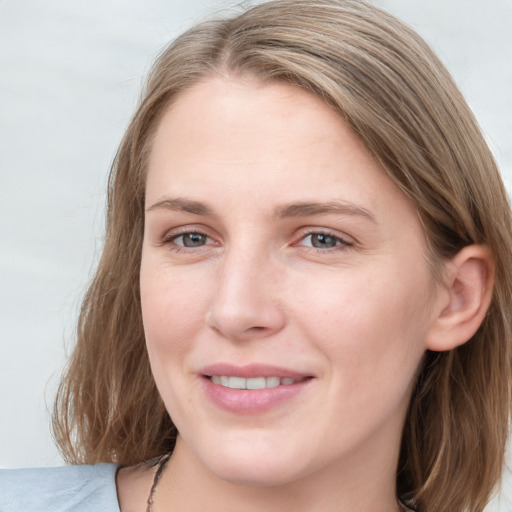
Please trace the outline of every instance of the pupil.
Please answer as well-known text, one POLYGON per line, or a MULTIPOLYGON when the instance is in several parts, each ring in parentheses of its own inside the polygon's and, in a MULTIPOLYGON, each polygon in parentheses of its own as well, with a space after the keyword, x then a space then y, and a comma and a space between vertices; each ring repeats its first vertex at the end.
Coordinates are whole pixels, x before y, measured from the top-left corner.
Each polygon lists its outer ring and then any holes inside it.
POLYGON ((198 233, 188 233, 190 234, 185 234, 183 237, 183 242, 184 246, 189 247, 194 247, 203 245, 205 242, 205 235, 198 233))
POLYGON ((335 246, 337 239, 333 236, 322 234, 313 234, 311 240, 312 245, 317 248, 331 248, 335 246))

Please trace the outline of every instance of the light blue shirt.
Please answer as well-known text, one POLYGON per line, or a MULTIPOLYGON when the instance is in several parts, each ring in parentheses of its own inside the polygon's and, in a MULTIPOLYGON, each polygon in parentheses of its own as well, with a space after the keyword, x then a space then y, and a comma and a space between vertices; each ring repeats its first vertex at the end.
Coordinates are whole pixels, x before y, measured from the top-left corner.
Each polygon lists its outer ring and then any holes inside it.
POLYGON ((104 463, 96 465, 80 465, 49 468, 19 469, 12 469, 0 470, 0 512, 120 512, 116 488, 115 478, 117 465, 104 463))

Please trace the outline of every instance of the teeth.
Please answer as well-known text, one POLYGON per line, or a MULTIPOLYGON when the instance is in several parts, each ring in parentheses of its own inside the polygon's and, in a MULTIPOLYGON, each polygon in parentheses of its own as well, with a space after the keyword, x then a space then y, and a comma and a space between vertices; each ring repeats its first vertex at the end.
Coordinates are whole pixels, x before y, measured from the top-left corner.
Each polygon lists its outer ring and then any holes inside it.
POLYGON ((212 383, 233 389, 247 389, 252 390, 259 389, 272 388, 281 385, 291 385, 303 379, 283 378, 274 376, 270 377, 261 377, 247 378, 232 376, 223 376, 213 375, 211 378, 212 383))
POLYGON ((266 387, 276 387, 280 385, 280 378, 278 377, 267 377, 266 380, 266 387))
POLYGON ((266 387, 266 378, 262 377, 257 377, 259 378, 247 378, 246 381, 246 388, 249 389, 262 389, 266 387))
POLYGON ((236 377, 233 376, 229 377, 228 387, 232 389, 246 389, 246 379, 241 377, 236 377))

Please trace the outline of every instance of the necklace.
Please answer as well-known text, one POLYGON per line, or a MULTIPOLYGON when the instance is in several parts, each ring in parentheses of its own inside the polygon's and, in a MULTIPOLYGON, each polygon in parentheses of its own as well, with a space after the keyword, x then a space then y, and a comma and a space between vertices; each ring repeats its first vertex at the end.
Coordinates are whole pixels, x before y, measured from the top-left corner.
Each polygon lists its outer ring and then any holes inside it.
POLYGON ((158 468, 154 476, 152 485, 147 501, 147 505, 146 512, 152 512, 152 508, 157 487, 159 481, 168 462, 170 458, 170 452, 160 457, 157 462, 158 468))
MULTIPOLYGON (((152 509, 157 488, 159 481, 170 458, 171 454, 169 453, 160 457, 157 461, 155 465, 158 465, 158 468, 155 473, 149 495, 147 501, 147 505, 146 512, 153 512, 152 509)), ((410 509, 399 499, 398 503, 400 510, 404 511, 410 511, 410 509)))

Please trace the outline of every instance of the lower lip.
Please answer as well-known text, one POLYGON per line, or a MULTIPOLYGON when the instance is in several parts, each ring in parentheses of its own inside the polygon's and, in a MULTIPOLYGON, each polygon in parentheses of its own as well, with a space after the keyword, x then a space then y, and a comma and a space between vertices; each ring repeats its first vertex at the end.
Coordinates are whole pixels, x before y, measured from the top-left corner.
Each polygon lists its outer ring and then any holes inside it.
POLYGON ((270 388, 252 390, 240 389, 234 389, 214 384, 209 378, 203 377, 203 388, 207 396, 213 404, 224 410, 235 413, 248 415, 263 413, 283 403, 292 399, 307 387, 312 379, 306 379, 290 385, 282 385, 270 388))

